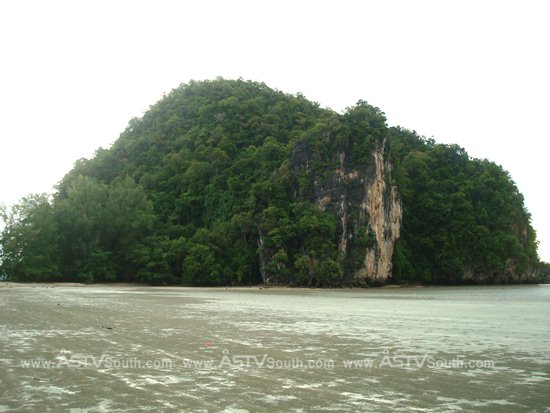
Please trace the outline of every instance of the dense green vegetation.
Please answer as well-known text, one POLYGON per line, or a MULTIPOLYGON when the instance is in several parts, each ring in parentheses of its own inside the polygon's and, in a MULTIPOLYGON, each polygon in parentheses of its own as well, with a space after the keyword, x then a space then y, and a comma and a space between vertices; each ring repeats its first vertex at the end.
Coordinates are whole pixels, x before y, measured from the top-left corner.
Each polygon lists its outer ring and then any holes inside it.
POLYGON ((394 260, 394 276, 399 279, 416 280, 422 282, 459 282, 465 272, 471 274, 472 280, 505 281, 507 272, 522 274, 533 271, 536 262, 538 262, 536 236, 530 224, 530 214, 525 210, 523 198, 507 172, 495 164, 486 160, 471 159, 463 149, 457 146, 436 144, 433 140, 424 140, 409 131, 393 127, 390 132, 397 179, 402 197, 404 212, 402 238, 398 240, 394 260))
POLYGON ((394 252, 394 280, 439 283, 466 281, 496 282, 511 281, 514 275, 528 273, 538 265, 536 239, 523 199, 509 175, 497 165, 486 160, 471 159, 462 148, 434 143, 404 129, 387 127, 384 113, 362 101, 341 115, 298 96, 290 96, 257 83, 219 79, 180 86, 150 108, 141 119, 133 119, 111 149, 99 149, 91 160, 81 159, 61 181, 54 196, 31 195, 1 215, 6 224, 0 240, 0 272, 18 281, 50 281, 180 283, 199 285, 248 284, 271 280, 297 285, 332 286, 350 282, 352 271, 364 261, 365 249, 377 242, 372 235, 355 235, 352 252, 344 256, 339 246, 340 219, 331 211, 317 208, 319 187, 328 184, 342 161, 339 154, 346 153, 346 167, 368 172, 372 169, 372 151, 384 142, 393 166, 392 176, 386 177, 399 189, 404 211, 401 235, 394 252))

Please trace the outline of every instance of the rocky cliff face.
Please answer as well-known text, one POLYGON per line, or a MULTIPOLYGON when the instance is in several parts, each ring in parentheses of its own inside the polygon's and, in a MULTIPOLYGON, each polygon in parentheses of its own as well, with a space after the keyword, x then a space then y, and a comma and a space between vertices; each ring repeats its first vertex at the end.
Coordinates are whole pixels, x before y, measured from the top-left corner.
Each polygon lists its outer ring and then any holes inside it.
POLYGON ((522 272, 518 271, 518 264, 516 260, 510 258, 506 261, 506 265, 504 271, 494 270, 495 271, 476 272, 469 268, 466 270, 458 282, 462 283, 485 284, 512 284, 535 283, 539 281, 539 273, 538 268, 533 266, 528 268, 522 272))
MULTIPOLYGON (((345 275, 343 283, 359 285, 383 284, 392 277, 392 260, 395 242, 400 236, 402 216, 401 200, 396 186, 391 183, 392 168, 385 139, 376 144, 365 167, 358 167, 356 162, 349 161, 351 149, 338 152, 334 154, 330 164, 335 165, 335 169, 318 173, 313 172, 311 165, 312 151, 307 141, 297 145, 292 156, 292 165, 296 174, 305 173, 313 184, 313 199, 309 199, 319 210, 335 217, 337 221, 336 233, 340 257, 345 275)), ((284 268, 286 264, 276 258, 277 250, 266 247, 266 234, 259 229, 258 236, 259 267, 264 283, 269 284, 285 283, 285 281, 268 269, 268 263, 275 263, 278 269, 284 268)), ((301 197, 296 193, 296 199, 301 197)))
POLYGON ((363 201, 360 206, 360 216, 365 215, 368 219, 367 235, 371 233, 375 235, 376 243, 366 250, 364 265, 355 271, 355 277, 359 282, 365 280, 376 282, 383 282, 391 277, 393 250, 395 241, 399 237, 402 215, 401 205, 396 185, 392 186, 388 179, 391 175, 391 164, 385 155, 385 141, 383 146, 377 149, 373 154, 375 168, 373 177, 366 179, 366 190, 363 201))
POLYGON ((352 284, 380 284, 391 278, 393 250, 395 242, 400 234, 402 215, 401 203, 397 188, 391 182, 392 167, 388 157, 386 141, 382 140, 372 153, 372 164, 363 169, 346 167, 347 152, 338 153, 339 167, 335 170, 327 185, 316 182, 315 189, 316 203, 321 210, 331 212, 337 216, 339 223, 339 246, 343 257, 346 273, 353 274, 352 284))

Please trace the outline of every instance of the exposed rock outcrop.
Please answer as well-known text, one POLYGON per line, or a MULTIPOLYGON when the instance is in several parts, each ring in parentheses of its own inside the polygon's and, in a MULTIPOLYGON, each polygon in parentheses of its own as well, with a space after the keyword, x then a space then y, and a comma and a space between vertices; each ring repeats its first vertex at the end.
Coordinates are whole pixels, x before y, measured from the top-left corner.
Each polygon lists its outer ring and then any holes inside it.
POLYGON ((372 284, 383 283, 391 277, 393 251, 395 242, 400 234, 402 215, 401 203, 397 188, 391 182, 392 165, 389 159, 385 139, 372 152, 372 162, 365 170, 346 168, 347 152, 337 153, 339 165, 327 185, 317 184, 315 188, 317 206, 324 211, 331 211, 338 219, 339 245, 346 268, 346 273, 353 274, 353 279, 347 281, 357 284, 372 284))
POLYGON ((367 250, 363 267, 356 270, 355 277, 357 281, 367 280, 371 282, 383 282, 391 277, 393 250, 396 239, 399 238, 402 215, 402 210, 397 188, 386 181, 391 174, 391 164, 388 159, 384 157, 384 144, 382 148, 378 148, 373 154, 375 168, 374 175, 371 180, 367 180, 367 188, 364 200, 360 207, 362 212, 366 209, 369 218, 368 223, 367 234, 374 233, 376 240, 376 244, 367 250))
MULTIPOLYGON (((307 142, 301 142, 295 147, 292 159, 292 165, 296 175, 305 173, 313 184, 313 199, 304 199, 296 192, 296 200, 312 202, 320 211, 333 215, 336 219, 337 244, 340 252, 339 259, 343 265, 344 275, 343 282, 347 284, 364 285, 386 283, 392 276, 392 261, 395 242, 400 234, 402 215, 401 200, 396 186, 391 183, 392 168, 385 139, 378 141, 363 168, 359 167, 357 162, 348 161, 351 157, 351 149, 337 152, 328 163, 337 166, 332 170, 314 173, 311 167, 312 150, 307 142)), ((267 247, 266 238, 268 234, 258 226, 258 244, 259 268, 264 284, 287 283, 280 275, 285 263, 279 260, 275 249, 267 247), (269 271, 275 267, 276 271, 269 271)), ((314 275, 312 269, 318 261, 310 255, 306 246, 297 248, 303 251, 310 265, 311 279, 314 275)))
POLYGON ((466 269, 460 280, 457 281, 460 283, 487 284, 512 284, 535 283, 539 281, 539 272, 537 267, 531 267, 522 272, 518 271, 518 266, 516 261, 512 259, 507 259, 504 271, 497 271, 499 270, 480 272, 475 272, 470 268, 466 269))

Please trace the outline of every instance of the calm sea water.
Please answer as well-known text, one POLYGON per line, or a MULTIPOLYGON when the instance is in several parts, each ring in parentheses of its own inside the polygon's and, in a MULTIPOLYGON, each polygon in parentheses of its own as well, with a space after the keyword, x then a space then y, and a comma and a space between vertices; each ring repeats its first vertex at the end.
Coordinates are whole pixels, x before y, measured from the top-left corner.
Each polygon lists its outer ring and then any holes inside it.
POLYGON ((407 412, 504 412, 550 412, 550 285, 347 290, 265 289, 200 289, 117 286, 56 286, 0 284, 0 412, 139 412, 143 411, 168 412, 320 412, 324 411, 407 412))

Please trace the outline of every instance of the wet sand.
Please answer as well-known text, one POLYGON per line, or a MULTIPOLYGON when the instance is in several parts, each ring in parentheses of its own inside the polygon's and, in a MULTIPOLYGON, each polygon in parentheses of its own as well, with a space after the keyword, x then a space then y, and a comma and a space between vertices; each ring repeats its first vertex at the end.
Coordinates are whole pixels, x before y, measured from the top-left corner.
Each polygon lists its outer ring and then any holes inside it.
POLYGON ((550 286, 470 287, 332 290, 236 288, 197 288, 93 285, 27 284, 0 283, 0 411, 40 412, 175 411, 210 412, 418 411, 423 412, 476 411, 550 412, 550 286))

